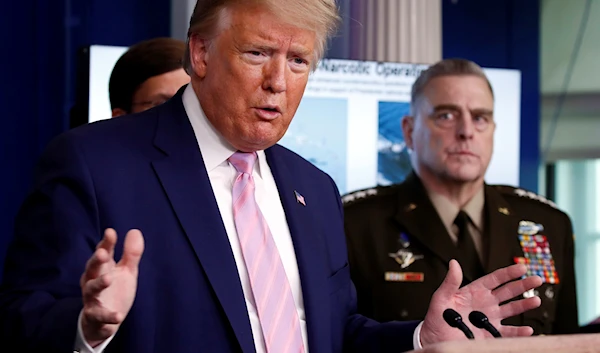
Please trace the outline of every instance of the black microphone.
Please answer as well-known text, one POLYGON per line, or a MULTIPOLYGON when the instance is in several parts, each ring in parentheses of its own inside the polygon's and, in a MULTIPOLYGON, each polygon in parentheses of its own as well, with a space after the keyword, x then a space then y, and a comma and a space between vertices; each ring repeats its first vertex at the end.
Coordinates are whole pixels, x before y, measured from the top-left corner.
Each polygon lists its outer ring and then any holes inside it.
POLYGON ((472 311, 469 315, 469 319, 472 324, 476 327, 480 329, 484 329, 488 331, 494 337, 498 338, 502 337, 498 330, 490 323, 488 317, 483 313, 479 311, 472 311))
POLYGON ((474 336, 472 332, 466 325, 463 321, 461 315, 453 309, 447 308, 443 313, 443 317, 446 322, 452 327, 458 328, 464 333, 466 337, 470 339, 474 339, 474 336))

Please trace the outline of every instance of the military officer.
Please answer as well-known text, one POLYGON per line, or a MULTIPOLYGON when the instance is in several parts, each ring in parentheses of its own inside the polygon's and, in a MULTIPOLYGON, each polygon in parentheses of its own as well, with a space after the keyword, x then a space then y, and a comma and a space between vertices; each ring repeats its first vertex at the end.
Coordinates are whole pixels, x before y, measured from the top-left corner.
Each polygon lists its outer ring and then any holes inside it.
POLYGON ((554 203, 532 192, 508 186, 489 185, 484 182, 484 176, 492 155, 495 124, 493 90, 482 69, 475 62, 459 59, 446 59, 432 66, 415 81, 411 95, 411 115, 402 118, 402 130, 410 154, 413 171, 402 184, 357 191, 343 197, 351 274, 357 289, 359 312, 380 321, 424 319, 432 294, 444 278, 451 258, 457 259, 463 269, 465 284, 499 268, 519 262, 527 264, 530 274, 539 274, 545 283, 530 295, 538 295, 542 301, 541 307, 506 320, 506 324, 532 326, 536 334, 571 333, 578 331, 578 321, 574 269, 574 245, 571 221, 554 203))

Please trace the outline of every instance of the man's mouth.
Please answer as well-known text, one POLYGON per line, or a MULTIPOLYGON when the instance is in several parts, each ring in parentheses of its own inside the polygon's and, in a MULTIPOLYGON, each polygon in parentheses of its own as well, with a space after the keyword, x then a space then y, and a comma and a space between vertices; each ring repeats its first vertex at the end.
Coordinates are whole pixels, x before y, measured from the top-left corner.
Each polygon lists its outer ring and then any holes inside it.
POLYGON ((256 107, 255 109, 259 117, 264 120, 274 120, 279 117, 281 116, 281 111, 278 106, 263 106, 259 107, 256 107))
POLYGON ((278 106, 262 106, 257 108, 263 110, 270 112, 281 113, 281 111, 278 106))

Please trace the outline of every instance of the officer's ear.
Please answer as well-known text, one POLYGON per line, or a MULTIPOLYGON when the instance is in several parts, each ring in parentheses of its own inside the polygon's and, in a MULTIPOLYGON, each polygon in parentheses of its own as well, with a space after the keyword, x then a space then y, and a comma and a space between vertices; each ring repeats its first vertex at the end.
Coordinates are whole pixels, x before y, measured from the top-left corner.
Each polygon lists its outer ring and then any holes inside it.
POLYGON ((404 139, 407 147, 412 150, 413 148, 413 139, 412 135, 414 130, 415 117, 409 115, 405 115, 407 116, 404 116, 401 122, 401 126, 403 134, 404 139))

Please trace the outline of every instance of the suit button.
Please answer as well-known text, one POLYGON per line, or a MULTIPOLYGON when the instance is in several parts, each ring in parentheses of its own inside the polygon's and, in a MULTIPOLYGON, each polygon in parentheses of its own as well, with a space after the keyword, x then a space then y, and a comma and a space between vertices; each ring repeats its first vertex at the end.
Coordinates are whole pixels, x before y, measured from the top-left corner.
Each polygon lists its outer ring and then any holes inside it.
POLYGON ((407 318, 408 316, 408 312, 406 310, 402 310, 400 314, 402 318, 407 318))
POLYGON ((543 316, 546 320, 549 316, 549 315, 547 311, 545 311, 543 312, 543 316))

